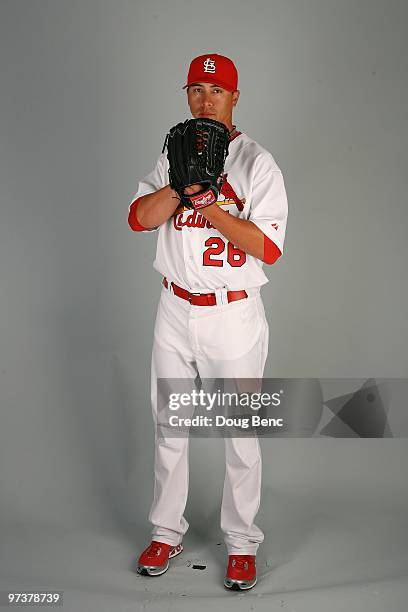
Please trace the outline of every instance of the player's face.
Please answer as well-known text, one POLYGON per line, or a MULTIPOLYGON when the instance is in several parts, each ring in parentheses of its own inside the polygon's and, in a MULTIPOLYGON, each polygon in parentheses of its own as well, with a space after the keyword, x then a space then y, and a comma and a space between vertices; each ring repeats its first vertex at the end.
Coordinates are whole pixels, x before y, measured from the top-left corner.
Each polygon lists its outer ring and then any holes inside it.
POLYGON ((219 86, 209 83, 201 82, 190 85, 187 90, 188 102, 192 114, 194 118, 207 117, 225 124, 232 131, 232 111, 238 100, 240 92, 237 90, 233 92, 227 90, 219 86))

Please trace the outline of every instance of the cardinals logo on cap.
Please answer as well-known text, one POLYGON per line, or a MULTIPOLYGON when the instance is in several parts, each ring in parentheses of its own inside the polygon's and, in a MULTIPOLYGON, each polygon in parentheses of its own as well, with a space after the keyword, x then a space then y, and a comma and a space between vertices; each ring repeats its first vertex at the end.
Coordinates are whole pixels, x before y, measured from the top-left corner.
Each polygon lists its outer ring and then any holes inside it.
POLYGON ((216 65, 215 60, 212 60, 209 56, 208 58, 204 60, 203 65, 205 74, 206 73, 213 73, 213 75, 216 71, 216 65))

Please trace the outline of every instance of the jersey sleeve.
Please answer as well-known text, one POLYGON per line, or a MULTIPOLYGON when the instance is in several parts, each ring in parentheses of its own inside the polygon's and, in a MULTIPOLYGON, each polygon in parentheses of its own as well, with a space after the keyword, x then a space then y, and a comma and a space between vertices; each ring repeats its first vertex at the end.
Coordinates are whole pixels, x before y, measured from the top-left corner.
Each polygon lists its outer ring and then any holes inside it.
POLYGON ((159 158, 154 169, 139 182, 137 191, 131 200, 128 209, 128 220, 129 224, 135 231, 144 232, 158 231, 158 227, 152 228, 144 228, 137 220, 136 211, 139 200, 143 196, 154 192, 168 184, 168 176, 165 171, 165 163, 166 157, 164 153, 162 153, 159 158))
POLYGON ((288 205, 286 191, 282 173, 271 156, 265 154, 257 157, 255 160, 255 166, 249 220, 253 222, 265 235, 265 245, 276 246, 282 255, 286 229, 288 210, 288 205))

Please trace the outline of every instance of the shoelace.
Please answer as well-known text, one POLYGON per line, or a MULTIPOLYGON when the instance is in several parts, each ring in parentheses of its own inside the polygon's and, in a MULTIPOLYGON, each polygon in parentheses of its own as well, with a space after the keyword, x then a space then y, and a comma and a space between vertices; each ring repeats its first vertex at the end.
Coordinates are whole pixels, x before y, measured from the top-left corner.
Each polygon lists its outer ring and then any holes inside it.
POLYGON ((159 556, 162 548, 161 544, 157 542, 152 542, 149 548, 148 554, 154 556, 159 556))
POLYGON ((241 556, 237 556, 239 557, 234 557, 232 561, 232 566, 241 569, 248 569, 249 565, 249 561, 247 557, 241 556))

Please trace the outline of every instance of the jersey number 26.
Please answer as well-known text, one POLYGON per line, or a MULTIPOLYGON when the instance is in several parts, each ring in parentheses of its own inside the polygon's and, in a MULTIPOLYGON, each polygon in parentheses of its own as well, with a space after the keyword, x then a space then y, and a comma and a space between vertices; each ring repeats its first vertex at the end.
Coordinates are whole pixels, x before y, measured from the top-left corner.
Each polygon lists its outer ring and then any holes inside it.
MULTIPOLYGON (((221 267, 225 264, 223 258, 215 258, 223 253, 225 249, 225 241, 219 236, 207 238, 204 244, 207 248, 203 253, 203 266, 212 266, 221 267)), ((236 247, 227 240, 227 261, 230 266, 235 267, 240 267, 246 262, 246 253, 240 249, 236 247)))

